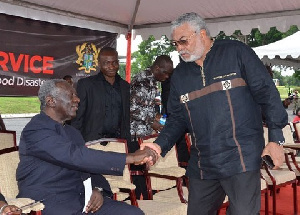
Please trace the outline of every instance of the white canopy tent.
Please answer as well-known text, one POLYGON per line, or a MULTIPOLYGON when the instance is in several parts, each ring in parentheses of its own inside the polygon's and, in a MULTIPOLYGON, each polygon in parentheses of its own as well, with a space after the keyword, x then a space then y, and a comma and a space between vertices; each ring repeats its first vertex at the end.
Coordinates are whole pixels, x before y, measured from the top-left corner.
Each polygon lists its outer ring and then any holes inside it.
POLYGON ((300 69, 300 31, 298 31, 298 32, 279 41, 266 45, 254 48, 254 50, 261 60, 266 64, 277 65, 281 65, 285 66, 292 67, 295 69, 300 69))
POLYGON ((221 31, 228 35, 232 35, 235 30, 240 30, 244 35, 248 35, 253 28, 257 28, 263 33, 269 32, 270 27, 274 27, 283 32, 287 31, 291 25, 296 25, 300 26, 300 0, 205 0, 144 0, 50 0, 0 0, 0 13, 65 25, 73 26, 127 35, 128 40, 127 51, 126 79, 130 81, 130 66, 131 44, 132 33, 146 37, 153 35, 158 39, 163 35, 170 36, 170 22, 183 13, 192 12, 196 12, 206 20, 212 36, 216 36, 221 31))
POLYGON ((205 18, 207 22, 212 35, 213 36, 217 35, 220 31, 224 31, 227 35, 231 35, 235 30, 241 30, 244 35, 248 35, 253 28, 258 28, 263 33, 268 32, 269 28, 275 26, 279 31, 287 31, 291 25, 300 25, 300 0, 237 0, 186 0, 182 1, 166 0, 62 0, 0 0, 0 13, 2 13, 55 23, 117 33, 127 34, 128 30, 134 29, 138 35, 146 36, 153 35, 157 37, 170 34, 170 22, 180 15, 187 12, 195 12, 205 18))

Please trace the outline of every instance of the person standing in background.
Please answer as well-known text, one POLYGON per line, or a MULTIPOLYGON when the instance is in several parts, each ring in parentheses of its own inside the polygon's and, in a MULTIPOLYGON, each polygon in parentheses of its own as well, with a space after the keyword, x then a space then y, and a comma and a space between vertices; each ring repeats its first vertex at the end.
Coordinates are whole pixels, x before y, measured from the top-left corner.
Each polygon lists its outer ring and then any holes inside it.
MULTIPOLYGON (((159 119, 160 113, 157 114, 155 109, 156 103, 155 99, 157 94, 157 89, 158 81, 164 81, 169 78, 173 71, 173 63, 170 57, 166 55, 158 56, 151 67, 135 75, 132 80, 130 85, 131 95, 130 99, 131 103, 130 109, 131 139, 131 145, 136 151, 139 147, 137 137, 141 137, 149 135, 159 131, 163 128, 163 125, 159 123, 159 119)), ((133 181, 137 188, 136 190, 136 194, 139 199, 142 193, 144 199, 147 199, 147 195, 145 183, 145 178, 142 176, 133 176, 133 181)), ((131 165, 131 170, 141 170, 143 167, 131 165)))
POLYGON ((173 62, 169 56, 165 55, 160 55, 162 56, 158 56, 151 67, 135 75, 132 79, 130 87, 130 92, 131 96, 130 99, 131 103, 130 110, 130 133, 133 138, 141 136, 145 136, 153 134, 155 132, 160 131, 163 127, 156 118, 155 100, 157 93, 157 89, 158 81, 162 82, 168 79, 171 75, 173 71, 173 62))
POLYGON ((109 47, 105 47, 101 49, 99 56, 99 64, 100 72, 96 75, 81 79, 77 82, 77 93, 80 100, 76 118, 72 120, 71 125, 78 129, 81 133, 86 141, 96 140, 102 138, 119 138, 126 139, 128 142, 129 151, 132 152, 130 145, 130 120, 129 116, 130 100, 130 85, 117 74, 119 67, 118 52, 113 48, 109 47))
POLYGON ((73 79, 71 75, 66 75, 62 78, 65 80, 72 86, 73 86, 74 82, 73 83, 73 79))
POLYGON ((298 94, 298 90, 295 90, 293 94, 293 105, 294 103, 293 110, 293 114, 296 115, 297 114, 296 111, 298 108, 298 101, 299 95, 298 94))

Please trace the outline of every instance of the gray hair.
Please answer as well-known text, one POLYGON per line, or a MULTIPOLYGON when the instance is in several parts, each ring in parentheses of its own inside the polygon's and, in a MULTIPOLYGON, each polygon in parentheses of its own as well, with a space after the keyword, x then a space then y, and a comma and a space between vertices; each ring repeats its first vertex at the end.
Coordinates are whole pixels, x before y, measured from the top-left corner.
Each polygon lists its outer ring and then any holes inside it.
POLYGON ((41 85, 38 93, 38 97, 40 101, 41 105, 40 104, 40 109, 43 110, 46 106, 46 97, 50 96, 54 98, 58 98, 57 97, 59 93, 59 87, 57 87, 57 83, 63 82, 67 82, 65 80, 59 79, 51 79, 46 81, 41 85))
POLYGON ((206 23, 203 18, 198 15, 197 13, 192 12, 190 13, 186 13, 182 15, 175 20, 171 23, 171 28, 173 32, 177 27, 178 27, 186 23, 188 23, 193 28, 194 28, 196 33, 199 33, 201 29, 207 30, 206 31, 207 36, 210 36, 210 33, 207 27, 206 23))

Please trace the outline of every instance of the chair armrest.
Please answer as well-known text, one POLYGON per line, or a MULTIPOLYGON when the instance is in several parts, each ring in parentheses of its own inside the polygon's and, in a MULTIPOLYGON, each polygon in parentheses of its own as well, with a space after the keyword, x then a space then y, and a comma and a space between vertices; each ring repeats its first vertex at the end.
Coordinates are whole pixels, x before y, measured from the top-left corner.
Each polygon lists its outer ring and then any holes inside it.
POLYGON ((285 161, 287 165, 289 170, 292 171, 296 170, 300 172, 300 168, 296 160, 295 156, 294 151, 289 151, 291 152, 285 152, 285 161), (291 162, 290 160, 289 158, 291 158, 291 162))
POLYGON ((14 199, 7 199, 8 204, 11 205, 15 205, 20 208, 22 209, 22 213, 30 213, 32 211, 40 211, 44 209, 44 204, 38 201, 38 202, 29 198, 18 198, 14 199))

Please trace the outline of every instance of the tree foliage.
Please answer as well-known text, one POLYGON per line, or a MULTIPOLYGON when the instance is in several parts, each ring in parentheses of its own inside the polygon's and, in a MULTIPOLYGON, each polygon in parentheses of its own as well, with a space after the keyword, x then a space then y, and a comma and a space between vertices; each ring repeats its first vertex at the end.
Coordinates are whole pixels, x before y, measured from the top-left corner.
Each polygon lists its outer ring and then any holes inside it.
POLYGON ((266 34, 262 34, 256 27, 256 29, 252 29, 251 33, 248 35, 243 35, 240 30, 236 30, 232 35, 228 36, 222 31, 214 38, 217 39, 227 39, 238 40, 243 42, 247 44, 251 47, 256 47, 269 44, 275 42, 293 34, 299 30, 297 26, 293 24, 288 31, 283 33, 279 31, 274 27, 270 28, 270 29, 266 34))
POLYGON ((295 73, 299 74, 300 72, 300 71, 296 71, 292 76, 283 76, 280 71, 273 70, 273 77, 274 79, 278 79, 281 86, 288 86, 286 87, 293 86, 300 86, 300 81, 299 77, 296 77, 295 73))
MULTIPOLYGON (((140 71, 145 69, 151 66, 156 57, 160 55, 165 54, 170 55, 168 54, 176 49, 170 45, 170 41, 165 35, 159 40, 155 40, 154 36, 150 36, 148 39, 143 41, 139 46, 139 50, 133 53, 132 55, 131 76, 133 76, 140 71)), ((283 33, 279 31, 274 27, 270 28, 269 32, 263 34, 257 29, 253 29, 249 35, 243 35, 240 30, 236 30, 233 34, 229 36, 225 35, 225 33, 221 31, 214 39, 225 39, 238 40, 243 42, 247 44, 251 47, 255 47, 269 44, 275 42, 293 34, 299 30, 297 26, 295 25, 290 27, 288 31, 283 33)), ((280 81, 280 85, 293 86, 300 86, 299 82, 300 78, 300 71, 296 71, 293 76, 282 76, 280 72, 275 71, 275 75, 280 81)), ((125 68, 122 66, 120 74, 125 74, 125 68)))
POLYGON ((119 69, 118 73, 121 77, 121 78, 125 80, 126 78, 126 64, 122 63, 119 64, 119 69))
POLYGON ((151 66, 157 56, 165 54, 165 55, 169 55, 170 53, 171 52, 175 50, 170 44, 170 43, 169 39, 165 36, 164 36, 159 40, 155 40, 154 36, 150 36, 147 40, 142 41, 138 47, 140 49, 132 54, 132 57, 133 61, 131 65, 131 76, 133 76, 137 73, 151 66))

